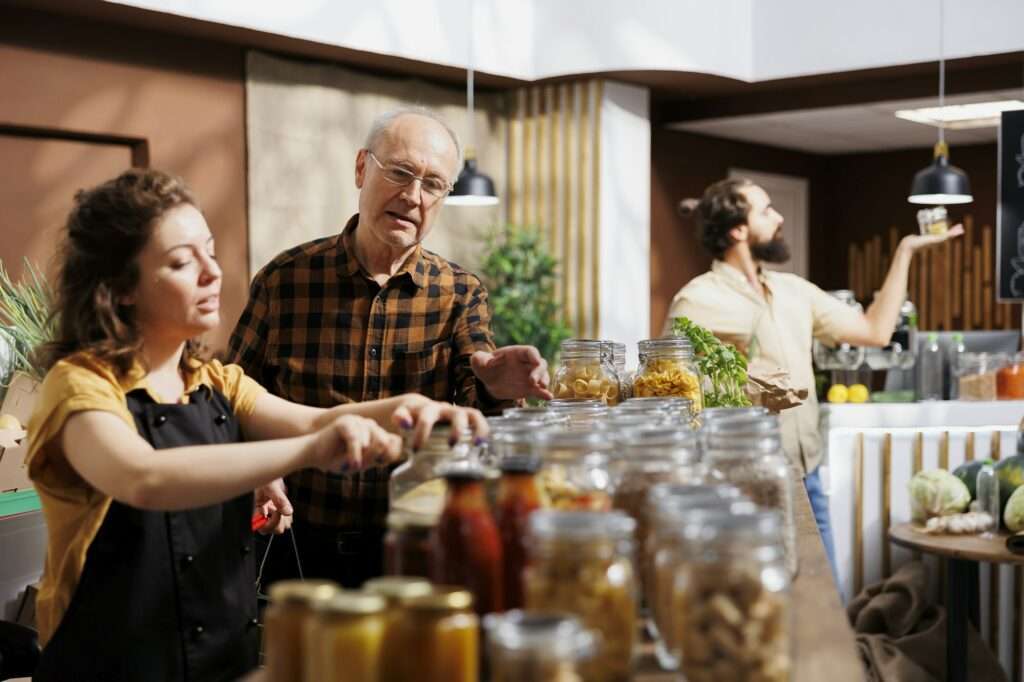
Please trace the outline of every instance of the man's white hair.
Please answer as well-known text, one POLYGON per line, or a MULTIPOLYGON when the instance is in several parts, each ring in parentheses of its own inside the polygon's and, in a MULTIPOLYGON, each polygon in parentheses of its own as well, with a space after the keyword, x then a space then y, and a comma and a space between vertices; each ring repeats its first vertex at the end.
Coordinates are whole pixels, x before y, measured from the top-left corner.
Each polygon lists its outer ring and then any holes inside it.
POLYGON ((461 171, 463 163, 463 149, 458 136, 448 123, 435 112, 425 107, 419 106, 407 106, 388 111, 375 118, 366 137, 364 148, 372 151, 376 144, 396 120, 404 116, 413 115, 428 118, 440 124, 449 134, 455 146, 457 154, 457 160, 456 175, 461 171))

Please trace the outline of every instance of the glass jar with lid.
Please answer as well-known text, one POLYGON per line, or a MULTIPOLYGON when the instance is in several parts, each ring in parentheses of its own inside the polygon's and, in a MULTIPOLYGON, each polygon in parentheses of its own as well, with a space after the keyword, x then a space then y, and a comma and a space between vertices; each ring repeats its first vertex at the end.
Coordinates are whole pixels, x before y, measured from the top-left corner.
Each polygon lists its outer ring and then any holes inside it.
POLYGON ((613 507, 630 515, 637 522, 636 545, 638 566, 641 570, 641 583, 643 576, 642 567, 647 565, 644 542, 650 526, 648 515, 648 497, 650 489, 657 484, 701 484, 705 482, 707 472, 701 463, 696 434, 688 429, 654 427, 621 431, 614 438, 618 448, 610 463, 614 490, 613 507))
POLYGON ((626 344, 619 342, 605 340, 602 342, 605 352, 609 357, 618 377, 620 386, 620 401, 625 400, 632 396, 632 372, 627 371, 626 366, 626 344))
POLYGON ((566 510, 606 511, 610 509, 613 490, 609 466, 609 461, 615 447, 608 435, 598 430, 582 431, 565 431, 554 429, 544 429, 534 436, 534 451, 541 463, 539 478, 543 506, 566 510))
POLYGON ((662 413, 664 416, 663 420, 667 425, 692 426, 696 424, 696 415, 693 408, 693 403, 690 399, 675 397, 633 397, 619 405, 618 409, 631 413, 647 414, 652 413, 662 413))
POLYGON ((965 352, 960 357, 958 372, 959 399, 967 401, 992 401, 998 399, 998 374, 1007 364, 1007 356, 1001 353, 965 352))
POLYGON ((387 515, 386 523, 388 528, 384 541, 384 574, 394 576, 415 576, 426 578, 431 577, 432 554, 431 535, 437 523, 438 516, 410 511, 394 510, 387 515))
POLYGON ((571 339, 562 342, 561 347, 560 364, 554 375, 552 392, 557 399, 600 399, 604 404, 616 405, 620 400, 620 391, 619 380, 609 355, 604 352, 601 340, 571 339))
POLYGON ((1013 356, 1008 357, 1008 361, 997 373, 997 395, 1000 400, 1019 400, 1024 399, 1024 353, 1018 353, 1013 356))
POLYGON ((481 615, 503 610, 503 564, 501 539, 486 497, 484 483, 485 475, 481 467, 449 464, 441 469, 448 489, 444 508, 433 535, 432 550, 433 568, 431 575, 436 582, 463 586, 471 592, 477 609, 481 615))
POLYGON ((609 408, 603 405, 576 405, 565 407, 561 406, 554 408, 559 414, 563 414, 568 418, 563 428, 570 430, 588 430, 601 427, 604 420, 609 413, 609 408))
MULTIPOLYGON (((815 366, 821 370, 854 370, 861 366, 865 359, 865 348, 843 342, 831 347, 815 339, 812 345, 812 354, 815 366)), ((835 290, 827 292, 832 296, 854 310, 862 312, 864 308, 857 302, 854 292, 850 290, 835 290)))
POLYGON ((699 413, 703 406, 701 379, 690 342, 685 337, 666 337, 639 341, 639 357, 640 363, 633 384, 633 397, 677 397, 689 399, 695 413, 699 413))
POLYGON ((340 591, 340 587, 335 583, 328 581, 285 580, 277 582, 270 586, 269 597, 270 603, 264 612, 263 647, 268 678, 278 680, 300 681, 304 679, 304 665, 306 658, 304 638, 307 621, 312 617, 314 604, 332 597, 340 591))
POLYGON ((450 462, 472 462, 476 457, 472 444, 473 432, 466 428, 452 445, 451 424, 442 422, 435 425, 426 441, 418 451, 413 452, 411 442, 412 432, 406 432, 404 453, 405 459, 392 473, 388 482, 390 509, 406 511, 437 517, 443 505, 445 490, 444 481, 436 470, 440 465, 450 462))
POLYGON ((739 417, 757 417, 770 415, 770 411, 766 408, 761 406, 752 406, 748 407, 724 407, 706 408, 701 416, 704 423, 708 422, 715 419, 723 419, 739 417))
POLYGON ((773 682, 788 682, 792 674, 792 605, 789 573, 786 568, 780 538, 782 520, 778 512, 767 510, 738 514, 722 509, 710 509, 687 514, 676 531, 682 538, 670 552, 676 552, 674 560, 661 562, 658 567, 673 574, 663 584, 671 585, 670 618, 659 631, 663 645, 688 680, 765 680, 773 682))
POLYGON ((342 590, 334 596, 314 604, 312 617, 307 620, 304 643, 305 657, 304 682, 377 682, 386 628, 386 602, 383 597, 373 594, 342 590))
POLYGON ((577 669, 580 662, 592 657, 597 649, 596 638, 582 626, 578 618, 568 614, 548 612, 529 612, 515 610, 502 614, 490 614, 483 620, 487 636, 492 682, 584 682, 577 669))
POLYGON ((555 410, 571 410, 577 408, 602 407, 606 406, 604 401, 596 398, 554 398, 545 405, 550 409, 555 410))
MULTIPOLYGON (((362 588, 364 592, 382 597, 387 604, 386 621, 383 650, 389 652, 400 650, 403 622, 407 615, 406 604, 412 600, 433 594, 434 586, 426 579, 407 576, 383 576, 366 581, 362 588)), ((394 670, 388 662, 389 655, 381 663, 381 679, 398 679, 399 671, 394 670)))
POLYGON ((780 512, 783 525, 782 539, 785 552, 785 564, 794 577, 798 569, 793 492, 795 473, 783 451, 777 416, 715 420, 705 425, 704 442, 705 459, 711 475, 738 487, 754 504, 780 512))
POLYGON ((479 682, 479 621, 473 610, 473 597, 469 592, 457 587, 436 585, 430 594, 405 600, 402 617, 394 625, 393 635, 388 638, 387 654, 383 658, 381 682, 479 682))
POLYGON ((626 682, 630 677, 637 626, 637 587, 632 557, 635 522, 622 512, 595 513, 540 510, 530 517, 529 566, 526 573, 527 609, 556 610, 575 614, 586 627, 600 634, 600 652, 580 668, 585 680, 597 682, 626 682))
MULTIPOLYGON (((568 422, 568 418, 565 414, 546 406, 539 407, 513 407, 503 410, 502 416, 514 421, 533 422, 540 422, 545 424, 558 425, 564 425, 568 422)), ((598 401, 596 404, 601 405, 598 401)))

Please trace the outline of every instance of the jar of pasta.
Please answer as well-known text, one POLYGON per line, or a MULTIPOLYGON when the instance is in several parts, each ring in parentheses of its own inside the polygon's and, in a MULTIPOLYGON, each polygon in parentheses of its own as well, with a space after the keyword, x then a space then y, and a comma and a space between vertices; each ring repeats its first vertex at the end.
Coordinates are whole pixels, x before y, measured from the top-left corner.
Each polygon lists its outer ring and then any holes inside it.
POLYGON ((603 350, 601 340, 572 339, 562 342, 560 364, 554 376, 553 391, 555 398, 562 399, 595 398, 601 400, 606 404, 615 405, 620 401, 620 389, 619 380, 609 355, 603 350))
POLYGON ((639 341, 639 355, 640 363, 633 384, 633 397, 679 397, 691 400, 694 413, 699 413, 703 407, 703 399, 700 375, 695 362, 692 346, 685 337, 666 337, 639 341))
POLYGON ((304 649, 305 653, 304 682, 377 682, 386 626, 386 600, 378 595, 344 590, 313 605, 313 613, 305 628, 304 649))
POLYGON ((783 525, 782 534, 785 564, 793 577, 798 569, 793 492, 796 473, 791 467, 782 449, 777 416, 713 420, 705 425, 704 444, 705 459, 712 475, 737 487, 754 503, 780 513, 783 525))
POLYGON ((577 618, 568 614, 514 610, 503 614, 491 614, 484 619, 484 626, 487 636, 492 682, 584 682, 578 671, 578 663, 593 656, 597 647, 595 637, 583 627, 577 618))
POLYGON ((632 372, 627 371, 626 366, 626 344, 619 342, 602 340, 603 349, 607 357, 609 357, 618 377, 620 386, 620 400, 626 400, 632 396, 632 381, 633 377, 632 372))
POLYGON ((610 438, 599 430, 579 431, 564 431, 556 429, 544 429, 536 434, 533 439, 535 454, 540 458, 541 468, 538 478, 543 506, 566 510, 606 511, 611 509, 612 481, 609 471, 609 461, 615 447, 610 438))
POLYGON ((636 521, 636 558, 643 588, 643 567, 647 565, 644 543, 650 525, 648 515, 648 495, 651 488, 658 484, 702 484, 706 478, 706 468, 701 464, 696 435, 692 430, 653 427, 620 431, 614 438, 618 448, 610 463, 614 490, 613 507, 628 514, 636 521))
POLYGON ((661 583, 671 586, 668 611, 672 616, 659 630, 662 639, 687 680, 715 680, 789 682, 792 672, 792 616, 789 573, 784 564, 781 537, 782 521, 779 513, 768 509, 738 514, 727 508, 693 511, 682 518, 674 531, 682 538, 668 550, 673 558, 659 563, 659 569, 671 573, 661 583))
POLYGON ((473 597, 469 592, 460 588, 436 585, 430 594, 405 600, 401 617, 390 628, 380 682, 479 682, 479 621, 473 610, 473 597))
POLYGON ((306 624, 312 615, 314 605, 337 594, 341 588, 336 584, 328 581, 287 580, 276 582, 270 587, 269 598, 270 602, 264 613, 263 649, 265 656, 268 679, 279 680, 283 682, 302 682, 304 678, 304 665, 306 658, 304 639, 306 624))
POLYGON ((600 634, 600 652, 581 667, 583 679, 596 682, 625 682, 630 679, 637 626, 636 581, 632 559, 634 521, 622 512, 595 513, 540 510, 531 515, 528 547, 530 562, 526 574, 526 600, 528 609, 564 611, 576 615, 586 627, 600 634))

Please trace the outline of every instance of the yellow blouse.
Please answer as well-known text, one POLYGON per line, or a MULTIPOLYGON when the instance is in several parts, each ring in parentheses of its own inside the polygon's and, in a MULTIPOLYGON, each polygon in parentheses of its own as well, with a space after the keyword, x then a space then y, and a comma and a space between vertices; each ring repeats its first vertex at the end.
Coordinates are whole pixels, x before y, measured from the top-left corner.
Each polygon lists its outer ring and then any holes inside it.
MULTIPOLYGON (((147 384, 145 371, 139 365, 119 380, 112 366, 90 354, 82 352, 61 360, 52 367, 42 383, 39 401, 29 422, 29 447, 26 459, 29 475, 39 496, 48 531, 47 554, 37 600, 36 611, 40 642, 45 645, 53 634, 70 603, 84 566, 88 549, 103 523, 112 498, 91 486, 70 465, 61 447, 59 435, 68 418, 76 412, 95 410, 110 411, 135 430, 135 422, 127 406, 126 394, 137 388, 144 388, 159 402, 158 397, 147 384)), ((238 417, 252 415, 257 397, 265 390, 238 367, 214 361, 199 365, 188 376, 182 401, 203 384, 223 394, 238 417)))

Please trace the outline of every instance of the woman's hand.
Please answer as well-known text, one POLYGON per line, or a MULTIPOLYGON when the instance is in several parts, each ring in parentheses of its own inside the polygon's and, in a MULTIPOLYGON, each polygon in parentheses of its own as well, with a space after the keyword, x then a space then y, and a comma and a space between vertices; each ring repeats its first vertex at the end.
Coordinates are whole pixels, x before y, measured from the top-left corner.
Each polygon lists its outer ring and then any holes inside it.
POLYGON ((255 513, 262 514, 267 522, 257 531, 265 535, 272 533, 279 535, 284 533, 292 525, 293 508, 286 494, 286 488, 283 479, 279 478, 255 490, 255 513))
POLYGON ((399 405, 392 414, 392 421, 398 427, 405 430, 413 430, 412 447, 417 451, 426 441, 434 425, 441 420, 447 420, 452 426, 451 432, 450 445, 454 445, 458 440, 459 435, 467 428, 471 428, 477 441, 489 435, 489 427, 485 418, 479 410, 431 400, 417 394, 408 394, 399 397, 399 405))
POLYGON ((402 444, 400 437, 383 429, 374 421, 363 417, 352 415, 343 415, 333 419, 315 433, 310 453, 310 465, 327 473, 348 474, 374 466, 382 466, 397 460, 401 453, 402 444))

